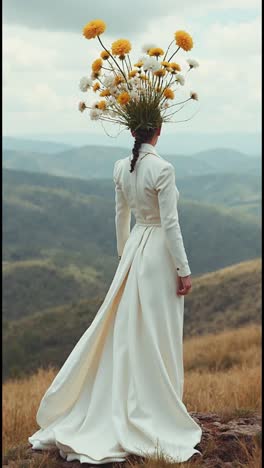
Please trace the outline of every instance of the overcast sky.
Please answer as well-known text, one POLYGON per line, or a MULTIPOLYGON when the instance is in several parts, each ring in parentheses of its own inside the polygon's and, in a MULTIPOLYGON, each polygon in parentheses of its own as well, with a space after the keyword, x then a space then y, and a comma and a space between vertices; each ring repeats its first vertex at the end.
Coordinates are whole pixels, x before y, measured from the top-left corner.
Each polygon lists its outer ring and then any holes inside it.
MULTIPOLYGON (((167 124, 167 131, 218 132, 232 131, 243 132, 261 131, 261 12, 259 0, 150 0, 44 0, 4 0, 4 25, 3 34, 4 70, 3 74, 4 86, 3 130, 5 135, 25 135, 87 131, 99 134, 102 130, 99 123, 91 121, 88 114, 77 112, 78 102, 85 96, 79 90, 79 79, 85 75, 89 76, 91 63, 102 52, 97 40, 88 41, 82 37, 82 27, 92 19, 101 18, 107 23, 107 29, 102 38, 108 47, 113 40, 123 37, 130 40, 133 47, 131 55, 134 62, 138 59, 143 43, 152 42, 165 49, 177 29, 184 29, 193 36, 194 48, 189 52, 180 51, 176 56, 178 62, 183 63, 186 58, 196 58, 201 66, 190 73, 186 86, 186 95, 191 88, 199 94, 199 112, 189 123, 167 124)), ((194 101, 183 116, 191 115, 197 108, 194 101)))

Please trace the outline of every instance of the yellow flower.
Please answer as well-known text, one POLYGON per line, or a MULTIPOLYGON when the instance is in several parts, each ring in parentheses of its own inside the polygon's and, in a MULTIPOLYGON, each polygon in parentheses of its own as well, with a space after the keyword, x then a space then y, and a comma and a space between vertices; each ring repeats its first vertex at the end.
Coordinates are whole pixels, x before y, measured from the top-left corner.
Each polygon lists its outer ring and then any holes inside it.
POLYGON ((176 44, 184 50, 187 51, 191 50, 193 46, 193 40, 189 33, 188 33, 184 31, 180 30, 175 32, 175 36, 176 44))
POLYGON ((97 108, 101 110, 105 110, 106 106, 106 101, 104 100, 102 100, 97 103, 97 108))
POLYGON ((118 97, 117 99, 118 103, 122 105, 126 105, 130 100, 130 95, 126 92, 122 92, 118 97))
POLYGON ((101 71, 97 71, 99 72, 92 72, 91 74, 91 78, 92 80, 96 80, 101 74, 101 71))
POLYGON ((137 70, 133 70, 129 72, 129 77, 131 78, 135 77, 138 72, 137 70))
POLYGON ((101 83, 98 82, 94 83, 93 87, 93 91, 95 92, 100 89, 100 84, 101 83))
POLYGON ((130 52, 131 48, 131 44, 128 40, 124 39, 119 39, 112 43, 112 53, 113 55, 122 56, 130 52))
POLYGON ((140 75, 140 77, 139 78, 143 81, 149 81, 149 78, 145 75, 140 75))
POLYGON ((162 61, 161 64, 162 65, 166 68, 170 66, 170 62, 166 61, 162 61))
POLYGON ((163 93, 165 98, 168 99, 174 99, 174 93, 170 88, 166 88, 163 93))
POLYGON ((117 86, 123 82, 124 80, 122 76, 120 75, 118 75, 115 77, 114 84, 117 86))
POLYGON ((108 52, 104 50, 105 51, 102 51, 100 55, 103 60, 107 60, 110 56, 110 54, 108 52))
POLYGON ((162 55, 164 55, 164 53, 163 49, 156 47, 157 48, 152 48, 148 51, 148 55, 150 56, 154 56, 158 57, 162 55))
POLYGON ((101 90, 100 96, 103 97, 110 96, 111 94, 109 90, 110 89, 106 89, 102 91, 101 90))
POLYGON ((143 65, 143 61, 140 61, 134 64, 134 66, 138 68, 141 68, 143 65))
POLYGON ((177 71, 181 71, 181 69, 180 65, 174 62, 172 62, 170 63, 170 67, 174 72, 177 71))
POLYGON ((102 20, 98 19, 99 20, 93 20, 86 24, 83 29, 83 34, 85 38, 90 39, 94 38, 100 35, 105 31, 106 27, 106 25, 102 20))
POLYGON ((166 70, 164 69, 160 69, 154 72, 155 77, 156 76, 161 77, 165 75, 166 74, 166 70))
POLYGON ((98 73, 101 69, 103 65, 102 59, 100 58, 96 59, 92 64, 92 70, 96 73, 98 73))

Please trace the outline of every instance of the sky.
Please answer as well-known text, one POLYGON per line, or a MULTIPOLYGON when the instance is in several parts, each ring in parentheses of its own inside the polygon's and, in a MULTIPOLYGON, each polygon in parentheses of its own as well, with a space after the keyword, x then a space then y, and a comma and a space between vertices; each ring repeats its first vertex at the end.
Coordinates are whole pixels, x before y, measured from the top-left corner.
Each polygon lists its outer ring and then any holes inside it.
MULTIPOLYGON (((101 38, 108 48, 115 39, 128 38, 132 44, 131 58, 134 63, 142 53, 140 48, 147 42, 152 42, 165 49, 174 36, 176 30, 186 30, 193 36, 194 48, 188 52, 180 50, 175 58, 184 67, 187 58, 197 59, 200 66, 190 72, 182 91, 187 96, 191 89, 199 94, 199 101, 190 103, 179 116, 179 120, 187 118, 198 112, 190 121, 166 125, 165 133, 190 131, 199 133, 246 132, 258 132, 261 128, 261 9, 259 0, 187 0, 183 2, 178 0, 111 0, 54 0, 4 0, 3 9, 3 135, 26 136, 37 134, 62 134, 83 132, 100 135, 102 131, 101 124, 90 120, 88 112, 79 113, 77 103, 87 97, 79 89, 80 77, 90 76, 91 63, 102 51, 97 39, 87 40, 82 35, 83 26, 92 19, 101 18, 108 26, 101 38)), ((86 102, 93 102, 95 95, 91 92, 86 102)))

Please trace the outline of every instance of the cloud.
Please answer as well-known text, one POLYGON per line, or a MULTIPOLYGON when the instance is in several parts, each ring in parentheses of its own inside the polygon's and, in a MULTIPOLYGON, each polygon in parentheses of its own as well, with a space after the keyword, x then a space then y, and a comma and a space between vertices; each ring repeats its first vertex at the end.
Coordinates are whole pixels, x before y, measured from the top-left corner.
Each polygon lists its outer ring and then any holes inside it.
POLYGON ((256 16, 253 20, 237 23, 233 20, 227 24, 218 24, 216 23, 212 25, 203 38, 204 42, 208 44, 211 51, 215 51, 216 56, 220 53, 226 57, 231 58, 233 60, 242 60, 242 56, 261 55, 261 25, 260 18, 256 16))
POLYGON ((92 2, 91 0, 63 0, 63 2, 51 0, 4 0, 3 5, 3 13, 4 21, 8 24, 20 24, 35 29, 57 31, 70 31, 79 33, 85 23, 92 19, 99 18, 106 20, 110 33, 123 35, 128 34, 144 29, 149 22, 154 18, 170 15, 181 15, 183 14, 195 17, 205 17, 211 11, 236 9, 237 13, 241 10, 260 8, 260 0, 223 0, 216 2, 209 0, 185 0, 184 2, 177 0, 135 0, 131 1, 117 0, 96 0, 92 2))

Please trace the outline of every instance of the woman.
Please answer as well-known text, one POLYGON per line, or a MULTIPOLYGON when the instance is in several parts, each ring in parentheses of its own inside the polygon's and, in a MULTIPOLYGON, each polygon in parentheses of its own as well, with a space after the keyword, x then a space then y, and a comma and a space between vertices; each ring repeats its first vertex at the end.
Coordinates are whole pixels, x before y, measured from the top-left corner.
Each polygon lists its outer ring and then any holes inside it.
MULTIPOLYGON (((184 379, 183 364, 183 332, 184 296, 191 291, 191 273, 184 246, 178 218, 177 205, 179 193, 176 187, 174 167, 157 153, 155 146, 159 138, 162 121, 160 109, 155 102, 150 104, 142 98, 129 107, 128 102, 122 103, 121 116, 127 111, 127 124, 136 140, 131 156, 116 161, 113 173, 116 198, 116 227, 117 251, 120 260, 115 275, 105 298, 92 323, 78 342, 41 400, 36 419, 41 428, 28 439, 34 449, 58 447, 61 456, 68 461, 78 460, 82 463, 102 464, 113 461, 124 461, 129 454, 146 455, 155 455, 158 449, 175 461, 183 462, 200 453, 195 447, 200 441, 202 433, 200 426, 190 416, 182 400, 184 379), (131 213, 135 218, 136 223, 130 233, 131 213)), ((145 84, 141 94, 146 97, 145 84)), ((114 109, 119 109, 117 101, 114 109)), ((92 110, 101 109, 95 106, 92 110)))

